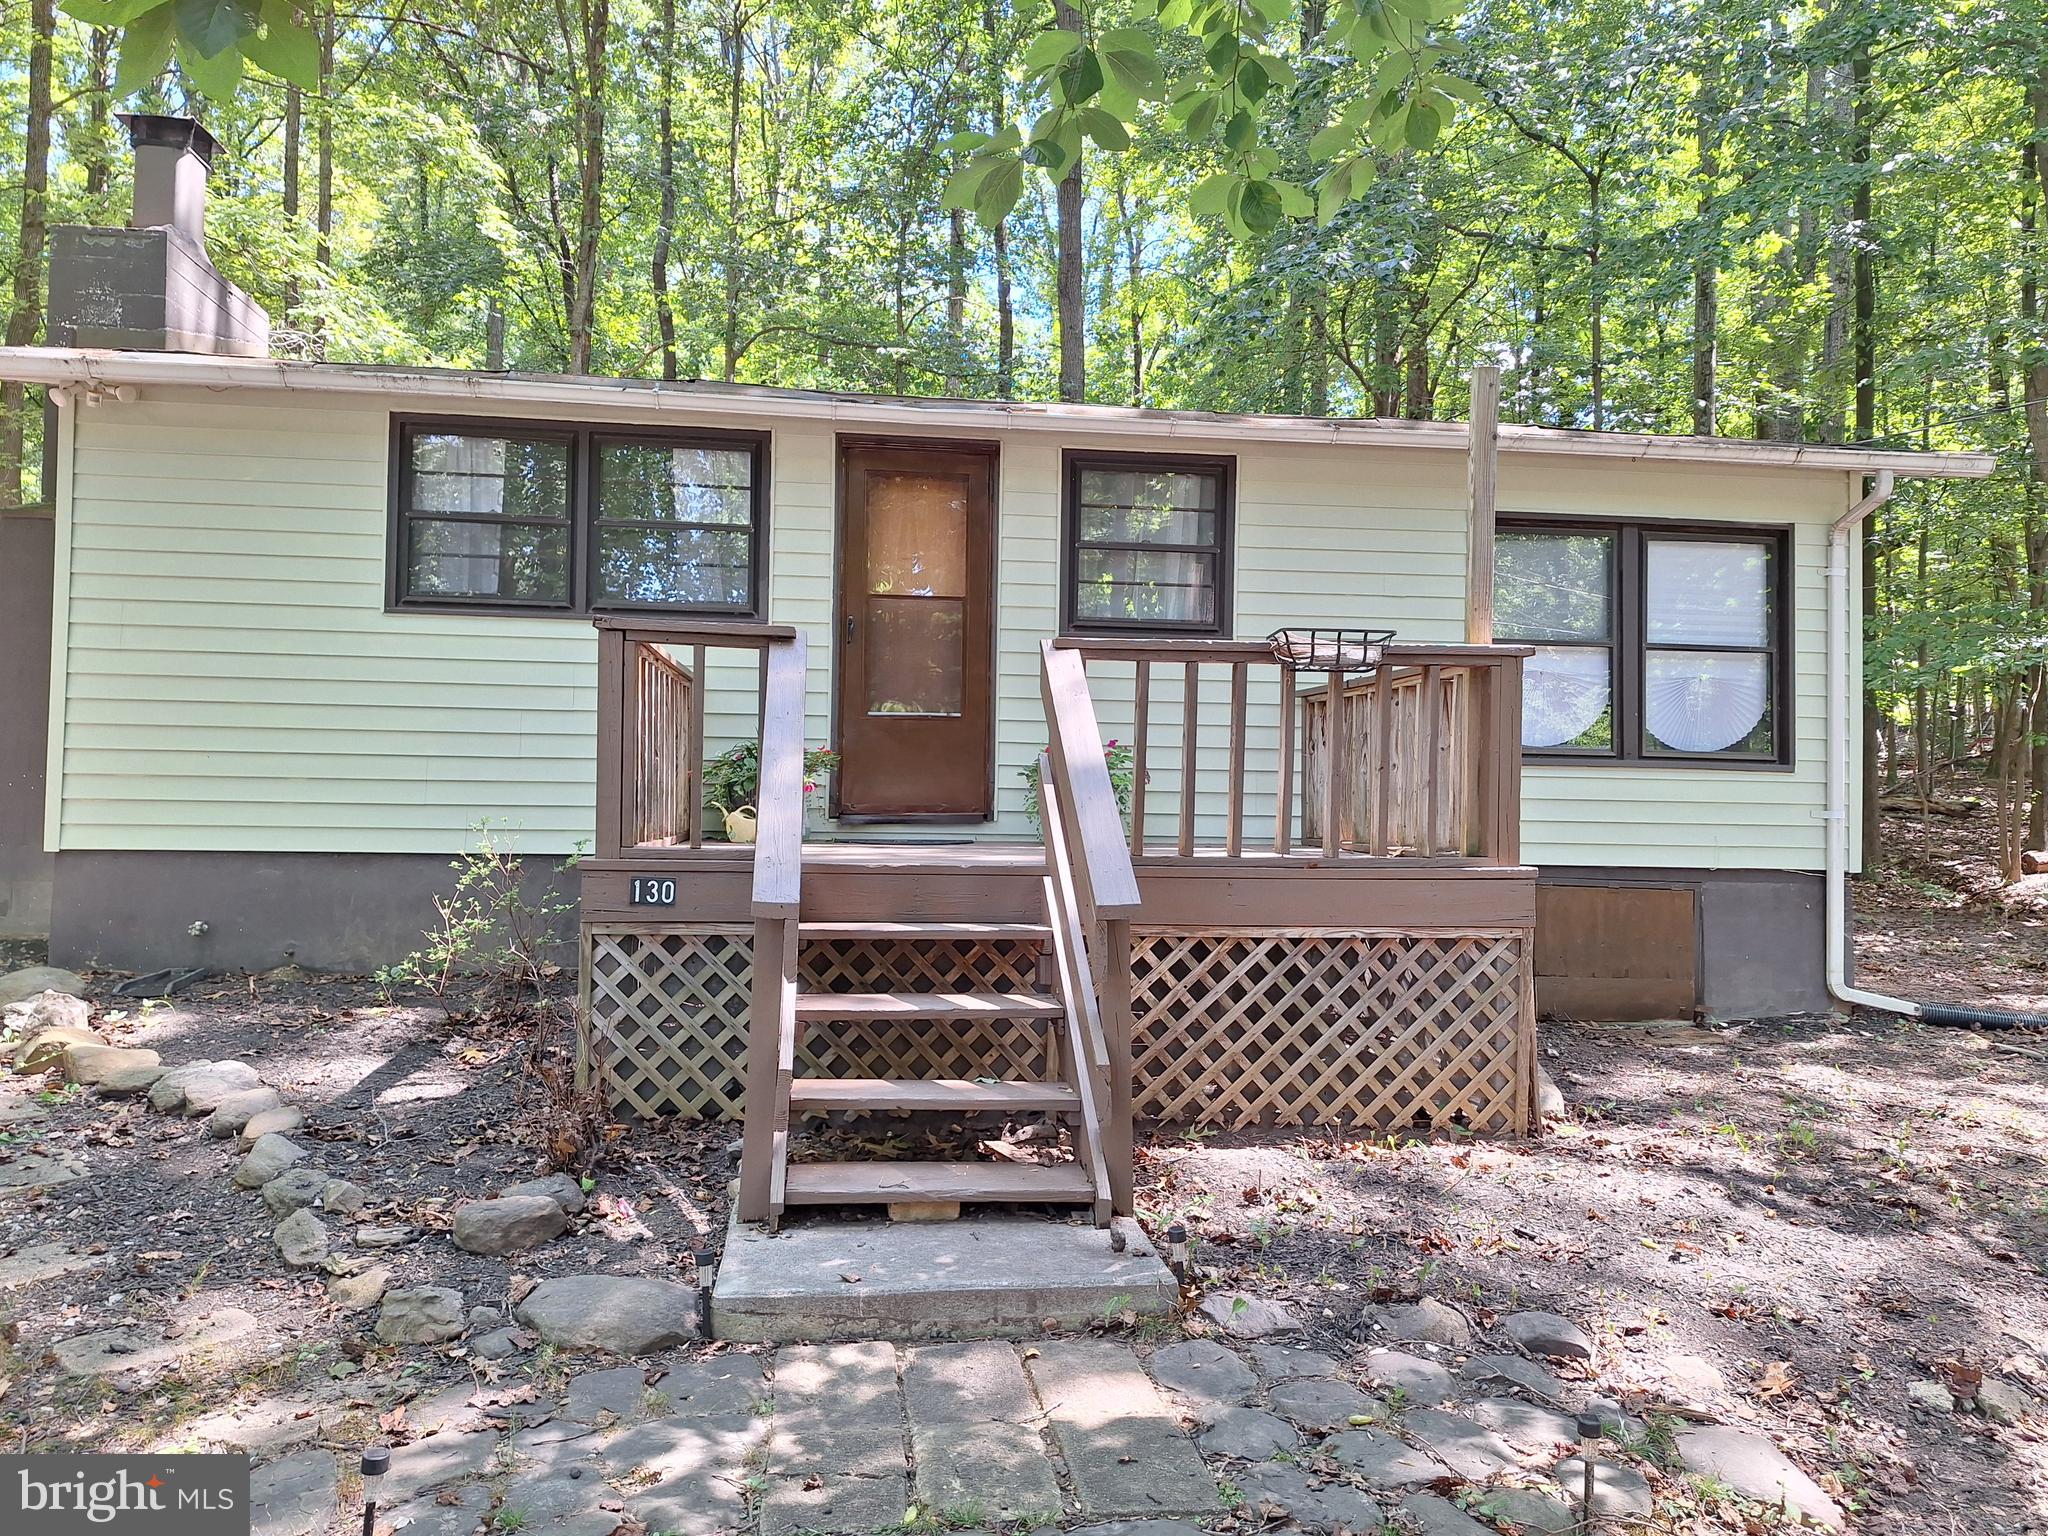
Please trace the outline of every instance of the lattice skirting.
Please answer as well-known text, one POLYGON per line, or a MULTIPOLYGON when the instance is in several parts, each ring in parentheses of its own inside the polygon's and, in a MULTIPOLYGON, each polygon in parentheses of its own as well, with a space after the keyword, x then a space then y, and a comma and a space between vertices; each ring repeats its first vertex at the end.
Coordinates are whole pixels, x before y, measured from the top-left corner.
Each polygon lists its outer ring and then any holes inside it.
MULTIPOLYGON (((751 927, 656 933, 599 927, 584 932, 585 1049, 614 1106, 642 1116, 677 1113, 736 1120, 742 1113, 751 970, 751 927)), ((825 1025, 808 1030, 797 1055, 799 1074, 916 1078, 996 1076, 1014 1080, 1040 1080, 1053 1075, 1042 1024, 991 1020, 964 1028, 936 1029, 925 1023, 825 1025)), ((829 940, 804 945, 800 986, 814 991, 1027 991, 1036 989, 1037 946, 1011 941, 918 941, 829 940)))
POLYGON ((1534 1064, 1533 1004, 1528 934, 1515 930, 1485 933, 1140 933, 1134 940, 1133 1100, 1140 1117, 1223 1125, 1352 1125, 1383 1130, 1456 1124, 1484 1134, 1527 1131, 1534 1064))
MULTIPOLYGON (((1384 1129, 1457 1124, 1482 1134, 1526 1131, 1533 1097, 1534 1034, 1528 934, 1509 930, 1483 933, 1139 933, 1134 940, 1133 1104, 1141 1117, 1232 1126, 1339 1124, 1384 1129)), ((595 926, 584 931, 586 1053, 615 1107, 643 1116, 677 1113, 731 1119, 742 1113, 752 930, 739 927, 664 934, 595 926)), ((799 1071, 833 1076, 1043 1078, 1053 1073, 1042 1025, 995 1022, 960 1031, 919 1024, 853 1024, 811 1031, 800 1052, 799 1071)), ((1036 947, 1017 943, 837 940, 805 946, 802 986, 816 990, 1032 990, 1038 973, 1036 947)))

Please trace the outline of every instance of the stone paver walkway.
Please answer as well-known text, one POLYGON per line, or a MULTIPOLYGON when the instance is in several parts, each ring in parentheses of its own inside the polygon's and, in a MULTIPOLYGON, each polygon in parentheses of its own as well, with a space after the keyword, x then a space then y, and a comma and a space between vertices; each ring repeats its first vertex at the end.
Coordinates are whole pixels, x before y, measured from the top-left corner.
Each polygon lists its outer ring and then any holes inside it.
MULTIPOLYGON (((412 1407, 411 1422, 429 1433, 395 1451, 382 1495, 393 1527, 409 1536, 470 1536, 480 1528, 537 1536, 606 1536, 627 1519, 656 1536, 868 1536, 905 1527, 1090 1536, 1195 1536, 1204 1529, 1287 1522, 1309 1531, 1375 1532, 1388 1524, 1437 1536, 1578 1530, 1575 1423, 1555 1405, 1584 1394, 1526 1358, 1512 1387, 1498 1370, 1426 1341, 1361 1353, 1348 1366, 1312 1350, 1241 1340, 1193 1339, 1153 1346, 1105 1337, 1053 1337, 1030 1342, 834 1343, 692 1359, 673 1354, 630 1366, 593 1360, 536 1403, 455 1388, 412 1407)), ((256 1536, 318 1536, 346 1522, 337 1505, 337 1451, 279 1446, 282 1456, 256 1471, 256 1536)), ((1651 1487, 1608 1445, 1599 1469, 1603 1516, 1649 1514, 1651 1487)), ((1588 1398, 1615 1434, 1641 1432, 1611 1404, 1588 1398)), ((1798 1476, 1781 1458, 1765 1471, 1798 1476)))

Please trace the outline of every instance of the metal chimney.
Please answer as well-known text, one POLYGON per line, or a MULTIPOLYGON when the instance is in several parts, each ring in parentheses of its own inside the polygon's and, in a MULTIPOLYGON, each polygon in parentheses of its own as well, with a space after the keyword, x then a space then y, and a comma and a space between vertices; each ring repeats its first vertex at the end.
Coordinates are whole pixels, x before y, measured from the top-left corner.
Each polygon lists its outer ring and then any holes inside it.
POLYGON ((124 113, 118 115, 128 129, 134 156, 134 198, 130 228, 175 227, 196 243, 203 243, 207 175, 219 144, 197 120, 176 116, 124 113))

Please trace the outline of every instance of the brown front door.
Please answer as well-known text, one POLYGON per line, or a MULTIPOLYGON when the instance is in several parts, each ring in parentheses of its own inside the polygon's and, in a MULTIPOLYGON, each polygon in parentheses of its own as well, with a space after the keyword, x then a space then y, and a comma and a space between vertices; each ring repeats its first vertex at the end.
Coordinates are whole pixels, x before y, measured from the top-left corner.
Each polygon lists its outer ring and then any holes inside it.
POLYGON ((840 816, 898 820, 986 820, 992 813, 992 701, 993 457, 987 452, 957 448, 860 446, 842 450, 839 602, 836 804, 840 816))

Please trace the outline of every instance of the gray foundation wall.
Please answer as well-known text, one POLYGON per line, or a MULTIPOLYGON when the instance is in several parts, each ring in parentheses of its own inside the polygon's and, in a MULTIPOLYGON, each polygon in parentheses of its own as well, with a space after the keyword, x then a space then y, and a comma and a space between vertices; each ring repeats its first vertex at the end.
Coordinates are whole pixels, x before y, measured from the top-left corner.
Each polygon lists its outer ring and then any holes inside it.
MULTIPOLYGON (((422 946, 422 933, 437 921, 433 898, 451 890, 457 877, 448 855, 259 854, 79 850, 57 854, 49 946, 52 964, 144 972, 177 965, 259 971, 290 962, 314 970, 361 973, 395 962, 422 946)), ((576 899, 576 877, 558 870, 559 857, 535 855, 523 860, 523 895, 537 906, 552 887, 576 899)), ((573 911, 557 936, 573 939, 573 911)))
MULTIPOLYGON (((52 963, 144 971, 180 964, 258 971, 291 961, 310 969, 359 973, 390 963, 421 946, 421 933, 435 921, 433 898, 454 884, 451 856, 80 851, 57 854, 50 948, 52 963)), ((1804 872, 1598 869, 1559 866, 1540 872, 1544 884, 1689 890, 1695 897, 1699 1012, 1710 1019, 1732 1019, 1826 1010, 1822 877, 1804 872)), ((525 893, 535 903, 552 887, 574 900, 576 876, 559 871, 557 858, 536 855, 525 860, 525 893)))
POLYGON ((0 510, 0 937, 39 936, 49 931, 53 858, 43 850, 51 646, 54 521, 46 511, 0 510))
POLYGON ((1834 1006, 1825 986, 1825 881, 1819 873, 1792 871, 1628 869, 1555 866, 1539 870, 1539 885, 1586 885, 1625 891, 1631 888, 1683 889, 1695 893, 1699 1013, 1709 1020, 1723 1020, 1828 1011, 1834 1006))

